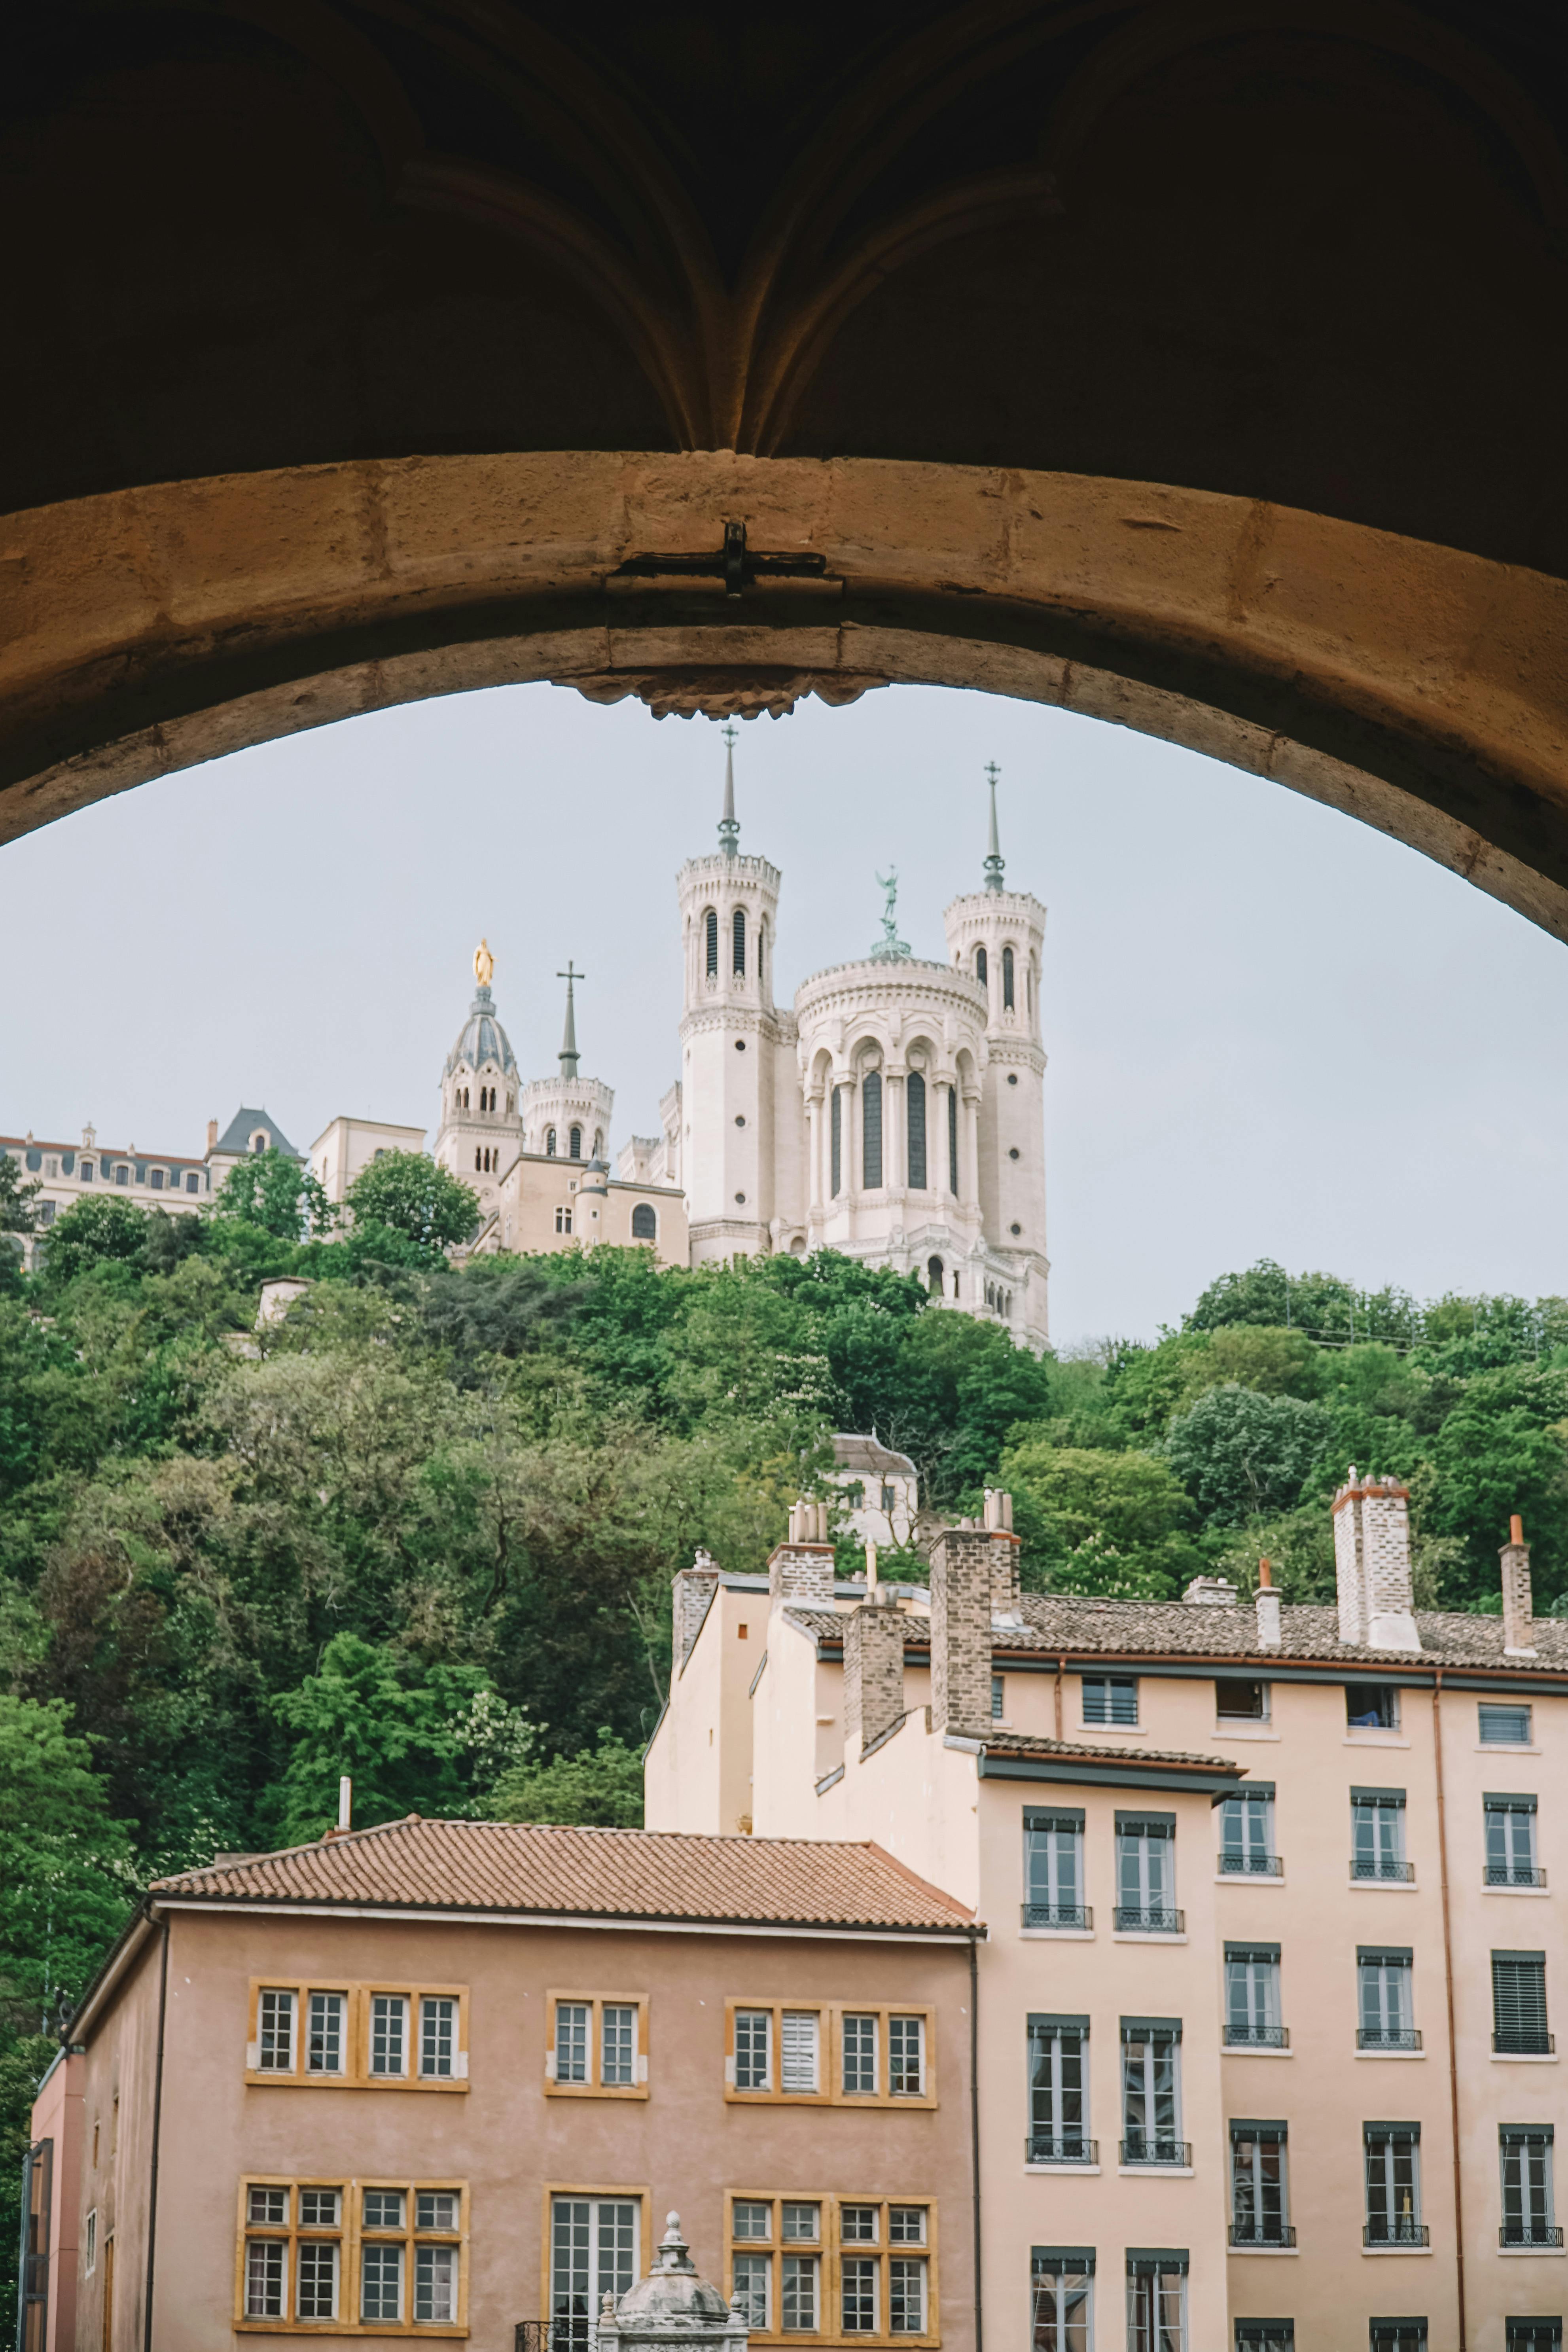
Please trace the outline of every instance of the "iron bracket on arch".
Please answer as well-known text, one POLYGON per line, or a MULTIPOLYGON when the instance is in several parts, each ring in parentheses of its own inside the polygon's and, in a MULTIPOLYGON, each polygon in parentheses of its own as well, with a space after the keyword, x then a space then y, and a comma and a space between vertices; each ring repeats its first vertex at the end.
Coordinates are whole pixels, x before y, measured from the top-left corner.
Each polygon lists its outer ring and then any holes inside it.
POLYGON ((818 551, 795 555, 754 553, 748 550, 745 522, 726 521, 721 549, 715 553, 668 554, 640 554, 626 560, 610 576, 614 579, 683 576, 721 578, 727 598, 740 598, 745 588, 764 578, 824 578, 826 567, 825 556, 818 551))

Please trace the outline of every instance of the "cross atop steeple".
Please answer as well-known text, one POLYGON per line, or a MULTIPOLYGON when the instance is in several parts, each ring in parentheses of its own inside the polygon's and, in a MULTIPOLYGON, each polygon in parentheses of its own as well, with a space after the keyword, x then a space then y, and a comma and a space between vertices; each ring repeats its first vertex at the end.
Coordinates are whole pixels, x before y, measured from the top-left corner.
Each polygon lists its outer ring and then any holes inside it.
POLYGON ((559 1058, 563 1077, 573 1080, 577 1076, 579 1055, 575 1034, 574 985, 576 979, 585 978, 587 974, 575 971, 574 960, 570 958, 566 971, 558 971, 556 976, 567 980, 567 994, 563 1045, 559 1058))
POLYGON ((984 772, 988 779, 990 793, 988 853, 984 862, 985 876, 984 887, 987 891, 1000 893, 1004 888, 1005 862, 999 849, 996 802, 996 789, 1001 771, 994 761, 987 763, 984 772))
POLYGON ((733 766, 733 749, 738 736, 733 722, 729 721, 721 731, 726 746, 726 761, 723 813, 718 828, 721 852, 726 858, 737 856, 740 827, 735 815, 733 766))

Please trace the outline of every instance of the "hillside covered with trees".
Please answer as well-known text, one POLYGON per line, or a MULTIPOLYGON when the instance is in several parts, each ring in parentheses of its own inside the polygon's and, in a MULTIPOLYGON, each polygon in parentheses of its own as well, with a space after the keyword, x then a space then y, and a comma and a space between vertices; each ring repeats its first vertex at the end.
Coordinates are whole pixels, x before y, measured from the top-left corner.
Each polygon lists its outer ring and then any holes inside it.
MULTIPOLYGON (((353 1772, 359 1822, 408 1811, 616 1822, 640 1818, 640 1753, 667 1687, 670 1577, 701 1544, 729 1569, 761 1570, 794 1498, 823 1477, 833 1430, 870 1431, 915 1459, 930 1522, 975 1508, 987 1483, 1012 1488, 1028 1587, 1169 1597, 1196 1572, 1219 1570, 1247 1588, 1265 1552, 1288 1598, 1332 1595, 1329 1497, 1351 1462, 1412 1485, 1418 1605, 1493 1610, 1509 1513, 1521 1510, 1534 1548, 1537 1609, 1568 1608, 1568 1301, 1448 1297, 1430 1305, 1264 1264, 1212 1283, 1175 1332, 1038 1361, 999 1328, 943 1310, 915 1283, 830 1255, 664 1272, 641 1250, 448 1263, 444 1247, 468 1230, 468 1194, 426 1162, 379 1163, 345 1235, 292 1164, 268 1158, 204 1217, 172 1219, 105 1197, 68 1212, 32 1276, 0 1248, 0 2103, 14 2140, 49 2040, 142 1885, 160 1873, 317 1833, 334 1817, 339 1772, 353 1772), (279 1321, 258 1325, 259 1284, 292 1273, 311 1286, 279 1321)), ((0 1158, 0 1229, 27 1229, 26 1190, 0 1158)))

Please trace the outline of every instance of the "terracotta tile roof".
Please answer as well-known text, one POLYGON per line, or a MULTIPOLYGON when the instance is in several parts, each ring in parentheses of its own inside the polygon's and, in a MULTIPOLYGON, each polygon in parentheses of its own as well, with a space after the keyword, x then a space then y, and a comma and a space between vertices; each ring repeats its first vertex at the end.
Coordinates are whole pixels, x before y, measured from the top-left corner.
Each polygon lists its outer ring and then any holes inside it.
POLYGON ((1232 1759, 1186 1751, 1165 1751, 1130 1742, 1126 1747, 1103 1746, 1000 1730, 993 1727, 956 1727, 947 1736, 974 1741, 988 1756, 1051 1759, 1102 1763, 1108 1760, 1132 1769, 1149 1763, 1238 1777, 1249 1768, 1232 1759))
POLYGON ((973 1914, 910 1872, 876 1844, 410 1818, 158 1881, 153 1894, 217 1902, 345 1904, 425 1910, 493 1911, 704 1924, 828 1927, 881 1931, 963 1934, 973 1927, 973 1914))
MULTIPOLYGON (((1022 1627, 994 1631, 994 1654, 1061 1654, 1133 1657, 1179 1655, 1227 1661, 1259 1657, 1254 1610, 1248 1601, 1231 1606, 1125 1601, 1025 1593, 1021 1601, 1022 1627)), ((1568 1673, 1568 1620, 1535 1618, 1531 1630, 1535 1658, 1504 1657, 1502 1620, 1460 1612, 1415 1612, 1422 1652, 1382 1651, 1341 1642, 1333 1606, 1284 1604, 1281 1620, 1280 1659, 1370 1668, 1432 1664, 1505 1671, 1510 1676, 1568 1673)), ((801 1607, 789 1611, 793 1621, 820 1642, 842 1643, 846 1617, 840 1612, 801 1607)), ((929 1643, 929 1621, 911 1614, 905 1640, 914 1649, 929 1643)))

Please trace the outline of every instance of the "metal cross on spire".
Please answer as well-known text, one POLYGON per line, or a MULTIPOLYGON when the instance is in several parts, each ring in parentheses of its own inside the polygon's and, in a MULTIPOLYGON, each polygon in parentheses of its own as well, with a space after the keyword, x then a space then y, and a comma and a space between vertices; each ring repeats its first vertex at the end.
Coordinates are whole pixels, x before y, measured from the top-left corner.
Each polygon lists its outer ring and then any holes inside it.
POLYGON ((574 981, 588 976, 575 970, 574 960, 569 957, 568 968, 555 976, 567 980, 567 994, 563 1045, 559 1058, 563 1077, 574 1080, 577 1076, 579 1058, 574 1023, 574 981))
POLYGON ((1000 893, 1004 888, 1005 861, 1000 852, 999 844, 996 803, 996 789, 1001 771, 994 761, 987 763, 984 772, 988 779, 990 796, 988 853, 984 862, 985 876, 984 887, 987 891, 1000 893))
POLYGON ((725 857, 734 857, 738 851, 739 827, 734 806, 733 751, 738 732, 731 720, 721 731, 726 746, 726 761, 723 813, 718 828, 721 852, 725 857))

